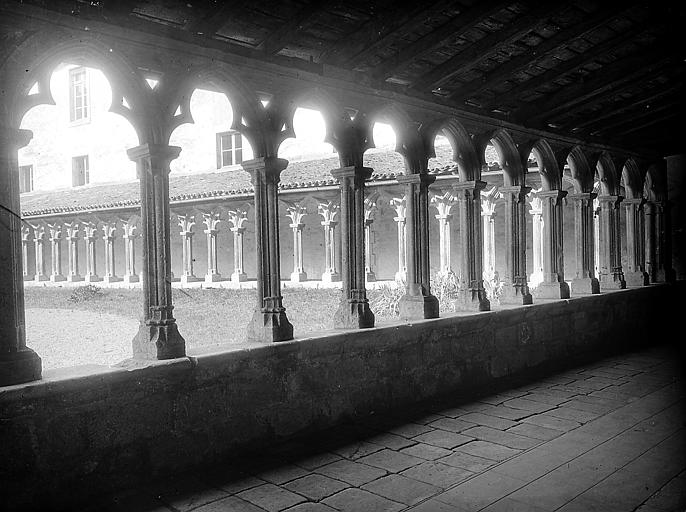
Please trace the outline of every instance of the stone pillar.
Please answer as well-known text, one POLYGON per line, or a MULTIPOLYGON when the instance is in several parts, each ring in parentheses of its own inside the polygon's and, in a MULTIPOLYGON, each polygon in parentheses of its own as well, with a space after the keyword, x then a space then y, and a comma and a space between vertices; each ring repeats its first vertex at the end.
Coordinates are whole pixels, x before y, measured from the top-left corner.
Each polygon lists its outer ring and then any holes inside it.
POLYGON ((406 202, 406 292, 399 302, 399 312, 401 320, 408 320, 430 318, 437 318, 439 314, 439 303, 437 298, 431 294, 430 283, 428 201, 428 188, 435 181, 436 176, 425 173, 413 173, 398 176, 397 181, 406 188, 405 196, 406 202))
POLYGON ((62 273, 61 264, 61 253, 62 231, 62 226, 56 223, 54 224, 47 224, 50 235, 49 239, 51 243, 51 273, 49 278, 51 282, 58 282, 65 281, 65 277, 62 273))
POLYGON ((627 266, 625 274, 625 279, 627 286, 643 286, 649 284, 649 277, 645 269, 645 235, 644 214, 643 210, 645 202, 645 198, 633 198, 631 199, 626 199, 621 203, 625 206, 626 217, 627 239, 627 266))
POLYGON ((495 228, 494 224, 495 218, 495 209, 496 205, 494 196, 492 197, 495 187, 488 193, 481 191, 482 198, 481 207, 481 213, 483 225, 483 258, 484 266, 483 275, 486 280, 493 280, 495 273, 495 228))
POLYGON ((185 356, 185 341, 179 332, 173 313, 173 307, 171 281, 171 261, 170 248, 171 240, 169 194, 169 182, 170 162, 179 156, 180 151, 179 147, 147 143, 127 151, 129 158, 136 162, 140 182, 143 271, 143 292, 144 312, 139 331, 133 342, 133 354, 135 358, 154 359, 171 359, 185 356))
POLYGON ((187 214, 177 214, 177 221, 180 228, 180 233, 182 244, 182 272, 180 281, 183 285, 200 280, 194 275, 193 238, 194 234, 193 227, 195 224, 195 216, 187 214))
POLYGON ((441 195, 432 195, 431 202, 438 212, 435 217, 439 222, 439 250, 440 268, 439 273, 443 275, 453 274, 451 262, 451 221, 453 216, 451 211, 456 202, 454 198, 448 191, 441 195))
POLYGON ((376 278, 374 270, 374 261, 375 257, 373 244, 375 234, 372 226, 377 209, 376 201, 378 197, 377 193, 372 195, 375 197, 366 197, 364 202, 365 212, 364 210, 365 233, 365 278, 367 282, 372 282, 376 281, 376 278))
POLYGON ((28 271, 29 265, 28 244, 30 240, 31 230, 27 227, 22 225, 21 228, 22 255, 22 273, 24 281, 32 280, 33 276, 29 275, 28 271))
POLYGON ((596 294, 600 292, 600 286, 595 271, 595 250, 594 201, 598 194, 594 193, 578 193, 568 196, 573 202, 574 210, 576 273, 571 284, 571 293, 575 295, 586 294, 596 294))
POLYGON ((407 233, 406 224, 406 203, 405 196, 401 198, 392 198, 389 205, 395 210, 396 215, 393 219, 397 224, 398 256, 398 269, 395 275, 395 281, 406 281, 407 269, 406 256, 407 258, 407 248, 406 237, 407 233))
POLYGON ((34 233, 35 265, 35 270, 34 281, 39 282, 48 280, 48 277, 45 272, 44 251, 45 227, 43 224, 37 224, 35 225, 31 225, 34 233))
POLYGON ((302 221, 303 217, 307 214, 307 208, 299 204, 291 204, 287 208, 287 215, 291 221, 289 225, 293 231, 293 270, 289 279, 293 282, 302 282, 307 280, 307 273, 304 271, 302 237, 302 231, 305 225, 302 221))
POLYGON ((665 279, 670 282, 676 279, 680 281, 686 280, 686 211, 684 195, 686 168, 686 154, 673 154, 665 157, 666 165, 667 196, 666 201, 662 202, 662 222, 665 229, 662 258, 665 275, 665 279))
POLYGON ((247 220, 247 211, 243 209, 237 208, 228 212, 229 220, 232 225, 231 230, 233 234, 233 239, 234 269, 231 278, 232 282, 239 283, 247 280, 247 275, 244 270, 244 234, 246 229, 245 224, 247 220))
POLYGON ((66 233, 66 238, 68 245, 68 272, 66 278, 67 282, 78 282, 83 280, 79 272, 78 245, 79 225, 76 221, 71 223, 65 223, 64 226, 66 233))
POLYGON ((125 254, 125 272, 123 276, 123 281, 128 284, 138 282, 139 278, 135 266, 135 240, 139 234, 135 233, 137 227, 137 219, 130 219, 126 220, 122 220, 122 226, 125 254))
POLYGON ((22 258, 20 205, 18 161, 18 150, 28 144, 32 133, 26 130, 19 130, 0 125, 0 205, 4 206, 0 210, 0 282, 2 286, 0 297, 0 386, 6 386, 40 379, 42 371, 40 356, 26 346, 26 338, 24 304, 24 288, 21 268, 22 258))
POLYGON ((374 315, 369 307, 366 291, 364 251, 365 251, 364 234, 365 229, 364 216, 365 181, 371 177, 372 169, 358 164, 339 168, 332 171, 332 175, 339 181, 341 197, 340 201, 342 254, 342 290, 343 296, 341 304, 334 317, 334 327, 339 328, 368 328, 374 326, 374 315))
POLYGON ((218 270, 218 248, 217 243, 218 225, 221 221, 219 212, 211 212, 207 213, 203 213, 203 222, 207 228, 204 231, 207 238, 207 272, 205 276, 205 282, 211 283, 216 282, 221 280, 221 275, 218 270))
POLYGON ((103 282, 108 283, 117 282, 122 280, 116 274, 116 269, 115 248, 114 244, 115 238, 116 227, 117 220, 102 222, 102 228, 104 244, 104 253, 105 271, 103 277, 103 282))
POLYGON ((459 307, 464 310, 479 311, 490 311, 490 302, 487 298, 483 283, 482 236, 481 213, 481 198, 480 193, 486 185, 482 180, 461 182, 453 185, 453 190, 457 203, 459 213, 460 233, 460 244, 462 251, 461 266, 459 276, 460 280, 459 297, 459 307))
POLYGON ((563 198, 567 195, 567 191, 557 190, 538 192, 538 197, 542 200, 543 220, 543 280, 537 288, 535 293, 537 297, 551 299, 566 299, 570 297, 569 287, 564 278, 563 239, 563 198))
POLYGON ((667 201, 656 201, 655 219, 656 239, 655 249, 656 253, 655 259, 657 268, 656 273, 656 278, 659 282, 672 281, 674 277, 674 270, 668 266, 670 263, 668 259, 668 237, 670 236, 667 222, 666 221, 666 213, 668 209, 667 201))
POLYGON ((335 229, 338 222, 336 218, 339 212, 339 206, 332 201, 318 203, 318 212, 323 218, 321 224, 324 228, 325 254, 325 270, 321 278, 323 282, 338 282, 342 280, 336 266, 336 242, 335 229))
POLYGON ((619 196, 612 196, 608 195, 598 197, 600 207, 599 220, 599 279, 601 290, 609 290, 624 289, 626 285, 622 269, 621 258, 620 220, 619 209, 623 197, 619 196))
POLYGON ((84 279, 86 283, 100 282, 101 278, 97 275, 96 258, 96 232, 98 231, 96 223, 91 222, 84 222, 83 225, 84 239, 86 243, 86 273, 84 279))
POLYGON ((594 221, 593 225, 594 229, 594 247, 594 265, 595 275, 599 280, 600 272, 600 260, 601 262, 600 253, 600 205, 597 196, 593 201, 593 217, 594 221))
POLYGON ((531 189, 524 186, 500 187, 500 193, 505 201, 505 237, 506 275, 501 279, 503 286, 500 299, 500 303, 521 304, 528 305, 534 302, 528 286, 528 280, 526 264, 526 198, 531 189))
POLYGON ((533 271, 529 278, 530 287, 536 288, 543 280, 543 230, 542 207, 542 201, 537 195, 540 190, 534 192, 529 199, 531 208, 529 212, 532 216, 532 241, 533 263, 533 271))
POLYGON ((243 162, 242 167, 250 174, 255 196, 255 238, 257 261, 257 304, 253 318, 248 328, 248 339, 257 341, 270 342, 284 341, 293 339, 293 327, 287 318, 281 292, 279 236, 278 185, 281 173, 287 166, 288 160, 272 157, 262 157, 243 162))
POLYGON ((645 225, 645 246, 646 270, 649 275, 650 282, 654 283, 665 282, 666 278, 663 258, 664 252, 664 238, 665 236, 663 215, 664 209, 661 201, 653 202, 649 201, 644 205, 645 225))

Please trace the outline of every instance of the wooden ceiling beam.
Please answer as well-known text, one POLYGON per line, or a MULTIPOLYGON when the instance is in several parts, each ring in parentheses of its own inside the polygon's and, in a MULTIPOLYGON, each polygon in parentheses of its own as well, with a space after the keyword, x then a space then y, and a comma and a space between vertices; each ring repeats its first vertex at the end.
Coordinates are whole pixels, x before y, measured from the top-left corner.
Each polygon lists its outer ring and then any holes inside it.
POLYGON ((208 37, 212 37, 226 22, 229 15, 240 11, 243 6, 240 2, 228 2, 218 4, 217 7, 212 9, 204 15, 188 22, 183 28, 187 31, 193 34, 202 35, 208 37))
POLYGON ((520 84, 497 96, 488 102, 487 106, 488 108, 500 106, 505 100, 517 98, 522 94, 531 90, 548 84, 596 60, 601 56, 617 47, 634 39, 637 35, 648 28, 648 23, 642 25, 637 31, 630 30, 613 37, 581 54, 566 61, 563 61, 561 65, 551 69, 520 84))
POLYGON ((574 40, 585 36, 602 26, 625 10, 625 8, 618 10, 615 5, 602 7, 580 22, 576 24, 561 30, 556 34, 528 51, 495 68, 492 72, 488 73, 484 77, 466 85, 450 96, 450 99, 460 102, 465 100, 480 89, 488 89, 508 79, 513 73, 526 68, 535 62, 554 52, 566 47, 574 40))
POLYGON ((302 29, 313 18, 325 9, 335 3, 331 0, 314 0, 298 10, 292 18, 285 22, 276 30, 269 34, 257 47, 257 49, 263 51, 267 54, 274 55, 278 53, 284 48, 294 39, 294 35, 302 29))
POLYGON ((628 128, 624 130, 618 130, 613 133, 620 136, 624 136, 630 133, 636 132, 644 129, 672 118, 676 119, 684 114, 676 112, 674 108, 670 108, 661 115, 648 120, 645 122, 628 128))
POLYGON ((679 105, 680 101, 676 98, 675 100, 664 103, 653 108, 633 115, 628 115, 611 123, 607 123, 598 129, 590 133, 612 133, 616 128, 630 124, 634 124, 638 121, 648 118, 653 118, 657 115, 669 111, 675 111, 679 105))
POLYGON ((432 89, 456 75, 470 69, 500 48, 516 41, 531 31, 547 23, 549 16, 560 8, 559 3, 551 1, 541 8, 528 12, 503 29, 492 33, 478 41, 434 68, 418 80, 412 83, 412 87, 419 90, 432 89))
POLYGON ((401 68, 435 48, 447 40, 458 38, 473 28, 485 18, 504 9, 513 3, 512 0, 489 0, 477 3, 472 7, 415 41, 408 44, 403 48, 392 58, 378 66, 373 74, 375 79, 383 81, 394 73, 397 69, 401 68))

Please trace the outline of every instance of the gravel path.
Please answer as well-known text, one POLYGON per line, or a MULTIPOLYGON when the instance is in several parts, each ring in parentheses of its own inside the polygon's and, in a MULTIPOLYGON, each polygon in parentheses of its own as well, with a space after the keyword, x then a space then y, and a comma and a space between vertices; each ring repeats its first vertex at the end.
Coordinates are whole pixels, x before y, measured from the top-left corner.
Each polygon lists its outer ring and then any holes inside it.
POLYGON ((44 369, 75 366, 87 364, 112 365, 132 356, 132 346, 131 341, 138 329, 138 322, 130 318, 118 315, 96 312, 62 309, 26 308, 27 345, 38 353, 42 359, 44 369))

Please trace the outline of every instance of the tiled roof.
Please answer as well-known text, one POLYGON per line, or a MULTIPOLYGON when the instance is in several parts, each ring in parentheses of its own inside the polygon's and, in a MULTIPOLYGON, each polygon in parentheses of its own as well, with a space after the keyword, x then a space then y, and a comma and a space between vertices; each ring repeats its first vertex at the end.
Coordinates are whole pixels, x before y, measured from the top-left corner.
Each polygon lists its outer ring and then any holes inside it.
MULTIPOLYGON (((48 215, 69 212, 101 210, 111 208, 134 207, 140 204, 139 182, 135 181, 97 184, 76 188, 26 193, 21 195, 21 204, 22 216, 48 215)), ((181 175, 170 174, 170 199, 172 203, 196 199, 252 194, 253 191, 248 173, 240 169, 226 171, 181 175)), ((339 166, 338 157, 334 155, 330 158, 290 163, 287 169, 282 172, 280 186, 282 190, 338 185, 329 172, 339 166)), ((397 175, 403 173, 404 167, 402 158, 397 152, 370 150, 365 155, 365 165, 374 169, 372 181, 394 180, 397 175)), ((430 161, 434 167, 429 171, 436 174, 449 174, 457 172, 457 166, 452 160, 450 146, 436 146, 436 159, 430 161)))

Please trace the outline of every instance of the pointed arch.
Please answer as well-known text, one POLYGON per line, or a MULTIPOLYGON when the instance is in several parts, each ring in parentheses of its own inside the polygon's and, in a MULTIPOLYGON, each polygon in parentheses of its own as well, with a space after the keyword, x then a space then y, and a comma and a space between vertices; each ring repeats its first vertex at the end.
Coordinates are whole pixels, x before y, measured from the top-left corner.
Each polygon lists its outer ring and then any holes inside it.
POLYGON ((503 180, 506 187, 523 185, 525 182, 525 175, 527 171, 522 162, 520 151, 509 132, 502 128, 491 132, 487 132, 479 137, 481 143, 479 149, 479 154, 483 162, 486 146, 489 142, 493 144, 498 154, 500 161, 500 165, 503 170, 503 180))
POLYGON ((602 151, 599 156, 596 167, 596 172, 600 186, 599 193, 602 195, 620 195, 620 188, 616 167, 611 155, 606 151, 602 151))
POLYGON ((576 193, 589 193, 593 191, 594 181, 594 174, 589 161, 586 155, 580 146, 574 146, 568 153, 566 160, 570 170, 570 176, 576 193))
POLYGON ((430 158, 435 156, 434 144, 435 138, 441 131, 445 134, 450 144, 453 151, 453 159, 458 166, 459 178, 462 182, 479 180, 481 176, 481 172, 482 158, 479 157, 478 150, 472 137, 460 122, 455 118, 449 118, 445 119, 439 119, 423 126, 425 135, 429 142, 430 158))
POLYGON ((531 151, 536 159, 541 177, 543 190, 562 190, 562 172, 554 153, 548 142, 544 139, 538 139, 532 146, 531 151))
POLYGON ((622 168, 621 181, 623 182, 626 195, 627 198, 638 198, 642 197, 643 193, 646 169, 641 169, 637 161, 633 157, 629 157, 622 168))
POLYGON ((666 167, 664 160, 660 160, 647 167, 644 183, 644 194, 647 199, 654 202, 663 201, 667 199, 666 167))

